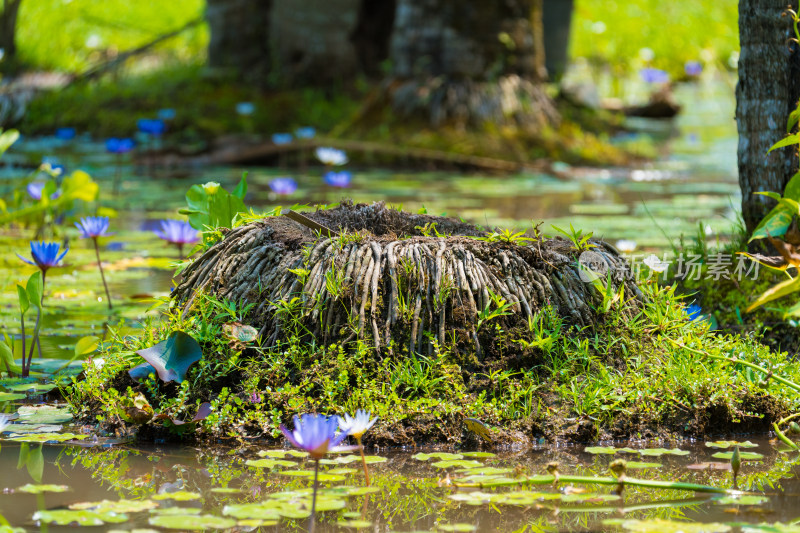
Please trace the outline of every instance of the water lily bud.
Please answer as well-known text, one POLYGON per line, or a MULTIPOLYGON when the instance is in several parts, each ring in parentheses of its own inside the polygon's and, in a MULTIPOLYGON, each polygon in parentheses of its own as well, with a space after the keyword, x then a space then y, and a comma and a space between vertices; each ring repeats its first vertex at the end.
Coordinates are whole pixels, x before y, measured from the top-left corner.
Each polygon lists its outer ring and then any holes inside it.
POLYGON ((731 459, 731 465, 733 473, 734 479, 737 477, 741 467, 741 458, 739 448, 740 447, 736 446, 732 454, 731 459))

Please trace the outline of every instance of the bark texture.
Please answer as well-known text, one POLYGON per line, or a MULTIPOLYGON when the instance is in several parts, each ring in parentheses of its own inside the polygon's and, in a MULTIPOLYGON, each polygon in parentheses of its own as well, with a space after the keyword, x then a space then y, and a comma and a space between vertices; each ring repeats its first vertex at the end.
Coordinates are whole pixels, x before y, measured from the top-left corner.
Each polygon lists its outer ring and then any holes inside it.
MULTIPOLYGON (((340 229, 337 237, 319 238, 285 217, 272 218, 232 230, 184 271, 182 283, 175 289, 173 298, 188 310, 200 290, 224 299, 256 304, 246 320, 259 330, 265 345, 273 345, 295 334, 320 344, 343 343, 358 340, 370 343, 380 355, 403 353, 432 353, 437 347, 483 358, 524 351, 508 339, 530 328, 528 319, 548 305, 568 323, 580 327, 595 325, 600 318, 594 307, 602 297, 592 284, 583 281, 575 262, 577 253, 565 239, 542 240, 524 245, 506 242, 489 242, 468 238, 484 234, 471 225, 440 217, 406 214, 378 205, 345 205, 309 216, 327 227, 340 229), (506 312, 487 321, 486 314, 502 307, 499 297, 510 305, 506 312), (449 236, 425 236, 423 228, 433 227, 449 236)), ((632 312, 643 299, 623 258, 610 246, 598 240, 593 250, 618 276, 611 291, 623 284, 627 302, 625 312, 632 312)))
POLYGON ((797 169, 796 152, 790 148, 780 149, 767 154, 769 147, 785 136, 788 115, 796 107, 800 92, 800 58, 797 45, 789 41, 793 36, 790 18, 781 14, 787 7, 786 0, 739 0, 739 20, 741 52, 738 65, 737 108, 736 114, 739 137, 738 153, 739 181, 742 192, 742 212, 748 234, 775 204, 774 200, 753 193, 760 191, 782 192, 786 184, 797 169))
POLYGON ((545 76, 541 24, 541 0, 475 0, 468 2, 453 0, 398 0, 390 51, 398 87, 393 91, 394 108, 405 114, 419 113, 427 114, 434 125, 453 123, 461 126, 488 121, 504 123, 510 120, 536 128, 559 120, 554 106, 542 89, 541 82, 545 76))
POLYGON ((208 52, 208 63, 211 68, 228 73, 243 81, 263 84, 271 70, 270 36, 269 31, 273 0, 207 0, 206 17, 209 25, 210 37, 208 52))

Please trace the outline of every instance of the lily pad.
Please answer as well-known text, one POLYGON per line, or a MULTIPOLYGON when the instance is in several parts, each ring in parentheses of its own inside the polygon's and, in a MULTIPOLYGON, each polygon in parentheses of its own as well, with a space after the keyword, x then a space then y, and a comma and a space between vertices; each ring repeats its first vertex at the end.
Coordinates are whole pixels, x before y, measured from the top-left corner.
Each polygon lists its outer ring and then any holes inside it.
POLYGON ((461 455, 466 458, 489 458, 496 457, 496 454, 489 452, 484 452, 474 451, 472 452, 461 452, 461 455))
POLYGON ((454 524, 443 524, 437 525, 437 529, 441 531, 450 532, 464 532, 466 533, 475 531, 477 528, 474 524, 460 523, 456 523, 454 524))
POLYGON ((664 455, 669 455, 684 456, 689 454, 690 452, 685 450, 675 449, 654 448, 650 449, 645 449, 639 450, 640 455, 645 456, 649 456, 656 457, 664 455))
POLYGON ((119 513, 135 513, 157 508, 159 504, 151 500, 126 500, 125 499, 115 501, 105 500, 93 502, 83 502, 71 504, 69 508, 73 510, 90 510, 102 513, 106 512, 119 513))
POLYGON ((189 501, 197 500, 201 499, 202 495, 198 493, 194 492, 179 490, 181 491, 163 493, 152 496, 152 499, 157 500, 189 501))
POLYGON ((278 510, 278 506, 270 502, 263 503, 225 505, 222 511, 223 515, 241 519, 279 520, 282 517, 278 510))
MULTIPOLYGON (((319 462, 322 464, 348 464, 362 461, 361 456, 357 455, 343 455, 345 456, 340 456, 334 459, 323 459, 319 462)), ((377 464, 387 462, 389 458, 378 456, 367 456, 363 457, 367 464, 377 464)))
POLYGON ((652 462, 648 462, 626 461, 626 469, 642 469, 655 468, 659 468, 663 466, 661 463, 652 462))
POLYGON ((239 489, 230 487, 214 487, 208 490, 213 493, 222 494, 237 494, 243 492, 239 489))
POLYGON ((722 505, 759 505, 769 501, 769 497, 758 495, 742 495, 738 496, 725 496, 714 501, 722 505))
POLYGON ((288 450, 277 449, 273 450, 261 450, 256 454, 260 457, 267 457, 275 459, 284 459, 287 455, 292 457, 303 458, 308 456, 307 452, 298 451, 294 450, 288 450))
POLYGON ((590 447, 585 447, 584 452, 592 454, 606 454, 611 455, 616 454, 617 450, 614 446, 594 446, 590 447))
POLYGON ((74 440, 80 440, 87 439, 88 435, 83 434, 65 433, 29 433, 25 434, 13 434, 7 437, 6 440, 17 442, 41 443, 50 442, 64 442, 74 440))
POLYGON ((155 369, 160 379, 165 382, 174 381, 182 383, 190 366, 202 358, 202 349, 194 338, 182 331, 173 331, 167 339, 149 348, 135 352, 139 355, 155 369))
POLYGON ((49 405, 43 405, 41 406, 21 406, 18 410, 19 417, 18 422, 34 424, 61 424, 70 422, 73 418, 68 408, 65 407, 61 408, 49 405))
POLYGON ((370 528, 374 525, 372 522, 361 520, 352 519, 350 520, 346 520, 338 521, 337 525, 341 527, 352 528, 357 529, 370 528))
POLYGON ((432 458, 441 460, 442 461, 456 460, 463 459, 464 456, 460 454, 449 453, 445 452, 434 452, 429 454, 423 453, 418 453, 412 456, 412 458, 421 461, 426 461, 432 458))
POLYGON ((218 529, 227 529, 236 526, 236 520, 210 515, 161 515, 151 516, 149 520, 150 525, 170 529, 193 530, 218 529))
POLYGON ((270 459, 266 458, 264 459, 252 460, 248 460, 244 463, 248 466, 259 468, 268 468, 270 469, 281 466, 282 467, 296 467, 297 465, 295 462, 286 460, 274 459, 270 459))
POLYGON ((5 387, 12 392, 26 392, 34 394, 43 394, 57 388, 57 384, 51 383, 43 384, 45 383, 22 383, 5 387))
POLYGON ((203 509, 191 507, 159 507, 150 510, 151 514, 166 515, 200 515, 203 509))
MULTIPOLYGON (((741 460, 749 460, 756 461, 763 460, 764 456, 761 454, 753 452, 740 452, 740 456, 741 460)), ((725 460, 730 460, 734 452, 717 452, 712 455, 713 458, 725 460)))
POLYGON ((684 522, 661 519, 638 520, 634 519, 610 519, 602 521, 604 525, 617 525, 628 531, 636 533, 726 533, 732 530, 731 526, 720 523, 684 522))
POLYGON ((731 441, 719 440, 721 441, 707 442, 705 444, 706 447, 720 448, 722 449, 733 448, 734 446, 738 446, 741 448, 753 448, 758 447, 758 444, 753 443, 749 441, 740 442, 738 441, 731 441))
POLYGON ((0 391, 0 402, 13 401, 27 398, 25 394, 14 393, 4 392, 0 391))
POLYGON ((34 513, 33 520, 48 524, 66 525, 75 524, 82 526, 101 526, 107 523, 120 523, 125 522, 129 519, 127 515, 110 512, 97 512, 85 510, 43 510, 34 513))
POLYGON ((40 494, 48 492, 57 493, 67 492, 72 489, 65 485, 43 484, 26 484, 14 490, 14 492, 19 492, 31 494, 40 494))
POLYGON ((443 469, 448 468, 461 468, 465 469, 482 467, 483 463, 474 460, 458 459, 456 460, 445 460, 432 463, 432 466, 443 469))

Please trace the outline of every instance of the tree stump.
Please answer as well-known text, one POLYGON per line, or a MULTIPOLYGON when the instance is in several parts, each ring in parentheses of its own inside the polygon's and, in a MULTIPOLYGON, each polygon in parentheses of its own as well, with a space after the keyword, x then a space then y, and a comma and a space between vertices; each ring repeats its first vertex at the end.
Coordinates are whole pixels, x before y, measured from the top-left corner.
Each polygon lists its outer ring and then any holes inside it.
POLYGON ((597 326, 604 318, 597 308, 604 298, 578 261, 585 263, 586 255, 601 265, 598 282, 624 297, 620 312, 634 314, 644 301, 627 264, 612 246, 600 240, 591 240, 592 249, 580 252, 566 239, 497 240, 476 226, 443 217, 404 213, 377 203, 370 205, 345 203, 336 208, 307 214, 310 219, 338 232, 338 236, 324 237, 285 217, 272 217, 224 232, 225 236, 188 266, 172 298, 188 310, 200 290, 230 301, 253 304, 245 320, 260 332, 262 345, 273 346, 294 337, 321 345, 368 342, 381 357, 450 350, 477 361, 524 351, 524 347, 511 341, 525 336, 539 312, 548 307, 567 324, 581 328, 597 326))

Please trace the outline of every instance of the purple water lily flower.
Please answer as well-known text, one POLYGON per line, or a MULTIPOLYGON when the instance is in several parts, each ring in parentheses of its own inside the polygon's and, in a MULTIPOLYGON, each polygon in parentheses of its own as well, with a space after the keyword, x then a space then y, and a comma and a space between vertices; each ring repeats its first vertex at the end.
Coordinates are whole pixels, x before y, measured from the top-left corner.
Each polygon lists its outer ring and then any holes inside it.
POLYGON ((312 459, 318 460, 324 457, 330 449, 335 448, 347 435, 346 431, 337 433, 339 426, 339 419, 335 416, 330 417, 318 414, 306 414, 294 417, 295 430, 291 432, 282 424, 280 428, 286 438, 296 447, 307 452, 312 459))
POLYGON ((160 223, 161 229, 153 231, 158 237, 172 244, 190 244, 200 241, 196 231, 188 222, 176 220, 162 220, 160 223))
POLYGON ((152 135, 157 136, 162 135, 166 130, 166 125, 163 120, 155 119, 139 119, 137 122, 137 127, 141 132, 152 135))
POLYGON ((640 70, 641 79, 645 82, 649 84, 665 83, 669 82, 670 78, 668 73, 662 70, 654 68, 648 67, 640 70))
MULTIPOLYGON (((26 188, 28 194, 33 200, 40 201, 42 198, 42 194, 46 184, 41 182, 33 182, 28 184, 26 188)), ((57 190, 51 194, 50 199, 54 200, 60 197, 61 193, 61 190, 57 190)))
POLYGON ((316 133, 315 128, 311 127, 300 127, 295 130, 295 136, 299 139, 310 139, 315 137, 316 133))
POLYGON ((269 186, 272 191, 273 192, 279 195, 291 195, 297 190, 298 186, 297 182, 292 177, 281 177, 273 179, 269 182, 269 186))
POLYGON ((108 235, 109 223, 109 217, 83 217, 80 221, 75 223, 81 234, 81 238, 96 238, 106 236, 108 235))
POLYGON ((76 135, 76 129, 72 127, 63 127, 57 129, 55 133, 56 137, 61 140, 72 140, 76 135))
POLYGON ((106 150, 111 153, 118 154, 126 153, 132 151, 135 146, 134 140, 129 138, 108 138, 105 144, 106 150))
POLYGON ((698 61, 690 61, 685 62, 684 68, 685 72, 688 76, 695 77, 699 76, 703 70, 703 65, 698 61))
POLYGON ((352 179, 352 174, 348 171, 341 171, 337 172, 333 171, 329 171, 324 174, 323 178, 325 183, 330 186, 344 188, 349 187, 352 179))
POLYGON ((291 133, 276 133, 271 136, 272 142, 276 145, 283 145, 291 143, 293 141, 293 137, 291 133))
POLYGON ((30 245, 33 262, 17 254, 20 259, 27 263, 38 267, 44 273, 50 268, 58 266, 58 265, 69 250, 68 248, 59 254, 60 250, 59 243, 39 241, 31 241, 30 245))

